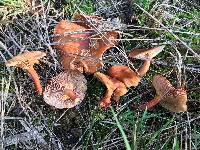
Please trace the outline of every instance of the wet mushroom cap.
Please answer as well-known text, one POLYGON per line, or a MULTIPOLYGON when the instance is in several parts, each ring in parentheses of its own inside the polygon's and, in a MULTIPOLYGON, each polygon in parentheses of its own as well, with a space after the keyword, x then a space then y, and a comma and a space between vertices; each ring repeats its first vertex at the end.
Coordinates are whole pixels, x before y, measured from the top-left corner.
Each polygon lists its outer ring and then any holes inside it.
MULTIPOLYGON (((82 19, 79 21, 83 21, 80 26, 76 23, 73 23, 66 20, 62 20, 55 26, 54 31, 55 36, 54 39, 56 46, 59 50, 61 54, 61 62, 64 68, 65 69, 69 69, 78 71, 82 73, 84 73, 83 72, 92 74, 93 73, 97 71, 97 69, 102 67, 103 66, 102 57, 105 52, 116 44, 116 39, 118 36, 118 32, 111 31, 111 32, 100 33, 95 30, 96 29, 91 28, 88 26, 84 26, 85 21, 81 20, 85 17, 81 15, 77 18, 81 17, 82 19)), ((97 18, 93 16, 92 18, 97 18)))
POLYGON ((19 67, 23 69, 29 69, 30 66, 36 64, 40 63, 39 62, 38 60, 47 55, 46 54, 46 53, 39 51, 29 51, 25 52, 14 57, 6 62, 6 66, 11 67, 9 66, 14 66, 19 67))
POLYGON ((187 111, 187 104, 186 106, 187 98, 187 94, 185 90, 183 89, 175 89, 168 80, 164 77, 160 75, 155 75, 153 78, 152 84, 156 90, 157 95, 160 96, 161 100, 160 102, 161 106, 162 106, 167 109, 173 112, 183 112, 187 111))
POLYGON ((85 96, 86 90, 87 90, 87 86, 86 85, 87 81, 84 76, 80 73, 75 71, 69 70, 65 70, 67 71, 63 72, 56 76, 52 78, 49 84, 48 83, 43 94, 44 101, 50 105, 60 109, 67 108, 71 108, 81 103, 85 96), (70 97, 65 94, 66 89, 67 90, 70 90, 75 93, 76 97, 77 96, 74 100, 70 99, 70 97))
POLYGON ((161 52, 165 46, 161 46, 153 48, 149 49, 134 49, 129 53, 129 57, 132 58, 134 58, 144 60, 150 60, 161 52))

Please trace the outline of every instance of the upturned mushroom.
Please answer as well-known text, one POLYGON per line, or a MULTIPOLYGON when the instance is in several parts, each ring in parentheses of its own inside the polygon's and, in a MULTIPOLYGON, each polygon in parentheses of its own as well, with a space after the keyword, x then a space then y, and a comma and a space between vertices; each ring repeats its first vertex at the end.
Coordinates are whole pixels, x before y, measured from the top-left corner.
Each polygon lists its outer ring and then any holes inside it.
POLYGON ((87 86, 86 85, 87 81, 84 76, 79 72, 71 70, 65 70, 67 71, 63 72, 52 78, 45 88, 45 90, 43 93, 43 97, 45 102, 50 105, 60 109, 67 108, 71 108, 81 103, 85 96, 86 90, 87 90, 87 86))
POLYGON ((119 98, 127 93, 127 89, 125 85, 123 85, 125 84, 116 79, 99 72, 97 72, 93 75, 97 78, 103 83, 104 83, 107 88, 107 90, 105 94, 101 100, 100 105, 102 108, 106 108, 110 106, 111 102, 111 99, 113 95, 113 101, 114 99, 117 103, 119 100, 119 98))
POLYGON ((129 55, 129 57, 133 58, 140 59, 144 60, 144 62, 142 66, 138 69, 138 73, 135 72, 127 66, 121 65, 123 66, 112 66, 108 71, 108 75, 112 77, 117 79, 125 84, 127 88, 128 88, 132 86, 136 87, 139 83, 141 79, 146 73, 149 70, 150 64, 151 59, 154 57, 163 50, 164 46, 160 46, 155 48, 149 49, 138 49, 132 50, 132 51, 129 55))
POLYGON ((187 94, 185 90, 181 88, 175 89, 171 84, 166 78, 160 75, 154 75, 152 83, 153 85, 156 90, 156 94, 157 94, 154 99, 150 101, 145 104, 139 106, 140 109, 150 108, 156 105, 156 104, 160 103, 161 106, 172 112, 178 112, 176 113, 188 111, 187 110, 187 104, 186 106, 187 98, 187 94))
POLYGON ((29 51, 25 52, 16 56, 15 56, 11 59, 6 62, 6 66, 10 67, 11 66, 18 67, 22 68, 22 69, 27 71, 33 80, 35 84, 36 92, 39 94, 43 93, 42 92, 42 87, 40 83, 39 77, 37 73, 33 67, 34 64, 39 64, 39 59, 40 59, 45 56, 46 56, 46 53, 39 51, 29 51))
POLYGON ((64 20, 61 20, 56 26, 54 30, 54 34, 59 35, 63 35, 54 38, 54 42, 58 42, 57 48, 60 50, 61 54, 61 60, 63 65, 65 69, 69 69, 76 70, 82 73, 84 72, 89 73, 93 73, 97 71, 97 69, 102 67, 103 65, 102 60, 102 56, 106 50, 114 46, 118 33, 113 31, 113 32, 98 33, 96 30, 87 26, 88 22, 84 24, 84 22, 81 23, 81 25, 64 20), (74 31, 77 34, 73 34, 74 31))

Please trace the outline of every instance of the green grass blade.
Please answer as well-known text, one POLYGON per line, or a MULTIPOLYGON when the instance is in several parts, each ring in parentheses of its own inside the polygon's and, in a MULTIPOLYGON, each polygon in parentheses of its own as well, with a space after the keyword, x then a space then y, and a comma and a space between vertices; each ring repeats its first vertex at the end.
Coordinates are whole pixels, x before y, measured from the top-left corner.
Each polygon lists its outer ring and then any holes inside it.
POLYGON ((114 111, 112 107, 110 107, 114 118, 121 133, 124 140, 125 145, 127 150, 131 150, 131 146, 130 145, 127 137, 124 131, 122 126, 121 125, 117 117, 117 115, 114 111))

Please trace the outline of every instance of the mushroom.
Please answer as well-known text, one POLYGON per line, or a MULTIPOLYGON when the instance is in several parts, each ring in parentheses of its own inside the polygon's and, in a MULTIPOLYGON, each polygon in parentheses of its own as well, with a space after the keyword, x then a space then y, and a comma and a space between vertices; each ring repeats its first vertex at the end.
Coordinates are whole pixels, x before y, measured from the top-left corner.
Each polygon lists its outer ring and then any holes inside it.
POLYGON ((87 39, 90 35, 87 29, 75 23, 70 23, 72 22, 66 20, 62 20, 55 26, 54 31, 55 36, 53 41, 58 42, 56 46, 61 52, 61 54, 67 53, 72 54, 80 54, 86 50, 90 49, 89 48, 89 40, 87 39))
POLYGON ((87 29, 81 26, 74 23, 72 23, 66 20, 62 20, 55 26, 54 30, 54 34, 56 34, 55 38, 54 36, 54 41, 57 42, 58 42, 56 46, 59 50, 61 54, 61 61, 65 69, 68 69, 77 70, 81 72, 83 72, 83 67, 81 63, 80 62, 81 56, 85 56, 87 53, 89 49, 89 41, 87 38, 91 35, 88 33, 84 33, 88 30, 87 29))
POLYGON ((19 67, 25 70, 27 70, 27 71, 33 80, 35 84, 36 92, 39 94, 43 93, 42 92, 42 87, 40 83, 39 77, 37 73, 33 67, 34 64, 39 64, 39 59, 40 59, 45 56, 46 56, 46 53, 39 51, 29 51, 25 52, 14 57, 6 62, 6 66, 10 67, 11 66, 19 67))
POLYGON ((136 87, 138 85, 141 78, 132 70, 127 66, 111 66, 113 67, 109 68, 108 73, 108 75, 112 77, 117 79, 125 84, 127 88, 131 87, 132 86, 136 87))
POLYGON ((104 83, 107 88, 107 90, 105 94, 100 103, 100 105, 102 108, 106 108, 110 106, 111 102, 111 99, 113 95, 113 99, 117 102, 119 101, 119 98, 127 93, 127 89, 125 85, 123 85, 125 84, 116 79, 102 73, 98 72, 97 72, 93 75, 97 78, 102 82, 104 83))
POLYGON ((172 112, 183 112, 187 111, 187 104, 186 106, 187 98, 187 94, 185 90, 181 88, 175 89, 171 84, 166 78, 160 75, 154 75, 152 83, 154 87, 156 90, 156 94, 155 98, 147 103, 140 106, 139 107, 139 108, 144 109, 145 107, 150 108, 152 107, 158 103, 160 103, 161 106, 167 109, 172 112))
POLYGON ((65 70, 67 71, 63 72, 52 78, 45 88, 45 90, 43 93, 43 97, 45 102, 50 105, 60 109, 67 108, 71 108, 81 103, 85 96, 86 90, 87 90, 87 86, 86 85, 87 81, 84 76, 80 72, 69 70, 65 70))
POLYGON ((142 77, 143 77, 149 69, 150 65, 150 60, 151 62, 152 58, 159 54, 161 52, 165 46, 157 46, 159 47, 148 49, 134 49, 129 53, 129 57, 132 58, 134 58, 144 60, 144 61, 143 65, 139 68, 138 72, 141 78, 142 77))
POLYGON ((85 59, 83 62, 83 63, 85 67, 85 72, 89 73, 93 73, 97 71, 97 69, 103 67, 102 57, 105 52, 110 48, 114 46, 116 43, 115 39, 117 39, 118 35, 118 33, 113 31, 114 32, 107 32, 102 34, 96 35, 91 39, 91 43, 90 58, 94 58, 92 59, 85 59))
POLYGON ((127 66, 121 65, 123 66, 117 66, 119 65, 113 66, 108 70, 108 75, 112 77, 117 79, 125 84, 127 88, 131 87, 132 86, 136 87, 139 83, 141 79, 146 73, 149 69, 150 65, 150 60, 154 57, 159 53, 161 52, 164 47, 165 46, 162 46, 158 47, 150 49, 136 49, 132 51, 129 55, 129 57, 134 58, 140 59, 144 60, 144 62, 142 66, 138 69, 138 73, 135 72, 127 66))
POLYGON ((93 73, 97 71, 97 69, 102 67, 103 65, 102 60, 102 56, 106 50, 114 46, 115 42, 116 43, 114 39, 116 39, 118 35, 118 33, 113 31, 114 32, 97 33, 94 29, 90 29, 88 25, 86 29, 85 26, 81 26, 75 23, 72 23, 68 21, 64 20, 61 20, 56 26, 54 30, 54 34, 59 34, 64 36, 55 37, 53 41, 59 42, 57 43, 61 42, 61 44, 58 44, 57 47, 60 50, 61 54, 61 62, 65 69, 69 69, 76 70, 82 73, 84 72, 89 73, 93 73), (82 33, 73 34, 69 35, 69 34, 73 32, 84 32, 82 33), (93 34, 89 33, 84 33, 86 31, 93 31, 93 34), (63 34, 67 34, 68 32, 68 35, 63 35, 63 34), (90 40, 89 37, 93 37, 90 40))

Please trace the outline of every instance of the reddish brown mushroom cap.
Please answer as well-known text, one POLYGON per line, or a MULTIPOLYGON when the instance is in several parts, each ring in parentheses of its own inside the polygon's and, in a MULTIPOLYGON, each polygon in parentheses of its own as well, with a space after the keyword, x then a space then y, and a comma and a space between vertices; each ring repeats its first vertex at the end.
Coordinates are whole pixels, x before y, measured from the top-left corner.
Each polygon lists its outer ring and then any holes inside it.
POLYGON ((91 30, 87 29, 86 28, 75 23, 72 23, 68 21, 64 20, 61 20, 56 26, 54 30, 54 34, 60 34, 64 36, 56 37, 53 40, 59 43, 60 42, 57 46, 61 53, 61 61, 65 69, 69 69, 76 70, 80 72, 93 73, 97 71, 97 69, 102 67, 103 65, 102 60, 102 56, 106 50, 115 45, 115 39, 117 38, 118 34, 117 32, 108 32, 100 34, 94 33, 95 29, 91 29, 91 30), (79 32, 84 31, 81 33, 69 35, 63 35, 63 34, 76 32, 78 31, 79 32), (85 33, 84 34, 85 30, 87 32, 92 30, 93 34, 85 33), (79 39, 82 38, 82 40, 79 39), (88 38, 91 37, 90 39, 88 38))
POLYGON ((128 88, 132 86, 136 87, 139 83, 141 78, 132 70, 127 66, 112 66, 108 71, 108 75, 112 77, 117 79, 125 84, 128 88))
POLYGON ((56 37, 54 37, 54 41, 59 43, 55 46, 60 50, 63 55, 63 53, 76 54, 80 54, 86 50, 90 49, 89 48, 89 41, 87 38, 91 35, 88 33, 84 33, 87 32, 87 29, 81 26, 74 23, 72 23, 66 20, 62 20, 55 26, 54 30, 54 34, 56 34, 56 37))
POLYGON ((66 20, 62 20, 55 26, 54 30, 54 34, 56 34, 56 38, 55 36, 53 41, 58 42, 56 46, 59 50, 61 55, 61 62, 65 69, 69 69, 76 70, 80 72, 83 72, 83 66, 81 62, 82 58, 83 60, 82 56, 87 56, 87 54, 89 50, 89 39, 86 39, 91 35, 88 33, 84 33, 87 32, 87 29, 81 26, 74 23, 72 23, 66 20))
POLYGON ((67 108, 71 108, 81 103, 85 96, 85 95, 87 88, 86 84, 87 82, 84 76, 80 73, 75 71, 70 70, 66 70, 68 71, 63 72, 56 76, 52 78, 49 84, 47 84, 47 85, 44 92, 43 93, 43 97, 45 102, 50 105, 60 109, 67 108))
POLYGON ((129 57, 143 60, 150 60, 161 52, 165 46, 159 46, 159 47, 148 49, 134 49, 129 53, 129 57))
POLYGON ((187 98, 187 94, 185 90, 183 89, 175 89, 168 80, 164 77, 160 75, 154 75, 152 83, 153 85, 156 90, 157 95, 161 98, 160 104, 165 108, 173 112, 183 112, 187 111, 187 104, 186 106, 187 98))
POLYGON ((12 66, 19 67, 25 70, 29 73, 35 84, 36 90, 38 94, 41 94, 42 92, 42 87, 40 83, 39 77, 37 73, 34 69, 33 66, 34 64, 38 64, 39 63, 39 59, 40 59, 45 56, 46 56, 46 53, 39 51, 28 51, 26 52, 25 52, 14 57, 6 62, 6 66, 12 66))
POLYGON ((113 97, 113 98, 117 103, 119 100, 119 98, 127 93, 127 89, 125 85, 123 85, 125 84, 116 79, 112 78, 111 77, 99 72, 97 72, 93 75, 96 77, 103 83, 104 83, 107 88, 107 90, 105 94, 100 103, 100 106, 103 108, 108 108, 106 107, 110 106, 112 95, 113 97))

